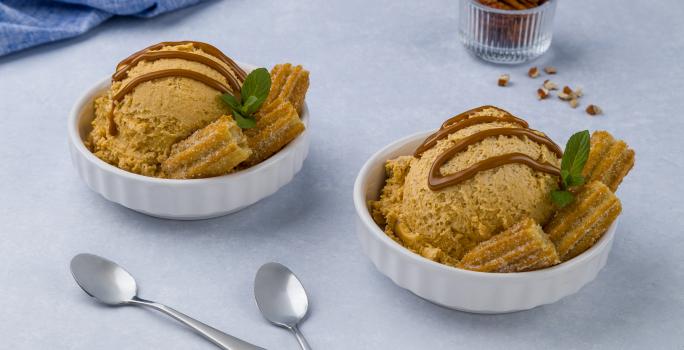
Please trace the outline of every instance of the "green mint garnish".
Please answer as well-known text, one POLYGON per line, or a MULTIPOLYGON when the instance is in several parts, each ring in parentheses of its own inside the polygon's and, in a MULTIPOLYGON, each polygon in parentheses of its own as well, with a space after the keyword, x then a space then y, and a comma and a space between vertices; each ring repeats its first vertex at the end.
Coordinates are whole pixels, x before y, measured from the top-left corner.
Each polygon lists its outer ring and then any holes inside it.
POLYGON ((585 183, 585 179, 582 175, 582 171, 585 165, 589 155, 590 143, 590 135, 588 130, 584 130, 576 133, 570 137, 566 145, 564 153, 561 162, 561 174, 560 189, 552 192, 551 195, 552 201, 561 208, 569 204, 574 200, 574 195, 568 190, 572 187, 581 185, 585 183))
POLYGON ((271 82, 271 78, 267 69, 263 68, 258 68, 248 74, 241 88, 240 96, 236 97, 228 93, 221 95, 221 100, 231 108, 235 120, 238 126, 243 129, 247 129, 252 128, 256 125, 256 121, 253 115, 261 106, 267 97, 270 90, 271 82))
POLYGON ((569 204, 573 201, 574 197, 572 193, 564 190, 555 190, 551 192, 551 197, 553 202, 560 207, 564 207, 569 204))

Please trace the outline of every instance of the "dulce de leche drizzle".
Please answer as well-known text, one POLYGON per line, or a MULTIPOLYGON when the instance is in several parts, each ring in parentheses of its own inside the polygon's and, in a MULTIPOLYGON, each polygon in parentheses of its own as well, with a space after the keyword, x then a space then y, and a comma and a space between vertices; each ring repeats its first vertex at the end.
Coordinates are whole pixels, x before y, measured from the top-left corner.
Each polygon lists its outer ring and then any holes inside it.
MULTIPOLYGON (((460 152, 465 150, 471 145, 493 136, 513 136, 528 139, 545 146, 560 158, 563 153, 559 146, 554 143, 551 139, 544 135, 540 135, 537 131, 527 128, 527 123, 509 114, 499 117, 487 116, 469 117, 473 110, 465 112, 465 117, 461 115, 452 118, 443 124, 443 129, 428 137, 416 152, 418 156, 426 149, 432 147, 440 139, 451 133, 469 126, 481 123, 488 123, 494 121, 507 121, 519 124, 523 128, 500 128, 486 129, 463 138, 436 158, 431 167, 428 178, 428 187, 434 191, 440 190, 457 184, 473 177, 479 172, 495 168, 507 164, 517 163, 524 164, 536 170, 550 174, 560 176, 560 169, 546 162, 542 163, 523 153, 512 153, 491 157, 455 173, 443 177, 440 170, 442 166, 460 152), (439 133, 442 131, 447 130, 453 128, 449 133, 439 133)), ((474 110, 480 110, 491 107, 485 106, 474 110)))
POLYGON ((478 124, 496 122, 507 122, 517 124, 524 128, 528 128, 528 123, 525 121, 512 115, 508 112, 497 107, 491 106, 483 106, 464 112, 449 119, 444 122, 439 130, 426 138, 422 144, 418 146, 413 155, 419 157, 422 153, 431 148, 440 140, 445 138, 449 135, 465 128, 478 124), (481 116, 472 116, 472 115, 486 109, 496 109, 504 114, 500 116, 489 115, 481 116))
POLYGON ((203 83, 219 91, 239 93, 241 85, 247 74, 232 60, 215 47, 209 44, 195 41, 180 41, 178 42, 162 42, 148 47, 133 54, 121 61, 112 77, 113 82, 123 79, 130 69, 143 60, 150 61, 167 58, 179 58, 204 64, 220 73, 227 81, 229 86, 205 75, 191 70, 183 69, 167 69, 143 74, 130 80, 117 92, 112 97, 112 102, 109 114, 109 131, 110 135, 116 135, 118 131, 114 119, 114 112, 115 102, 120 100, 141 83, 159 78, 178 76, 189 78, 203 83), (210 58, 194 53, 182 51, 155 51, 167 46, 185 45, 189 44, 216 58, 229 66, 236 76, 236 78, 223 66, 210 58))
POLYGON ((476 113, 489 109, 495 110, 501 113, 506 117, 512 119, 528 128, 527 122, 519 118, 514 117, 511 113, 498 107, 491 105, 484 105, 464 112, 448 119, 441 124, 441 130, 455 124, 462 122, 469 118, 476 113))
POLYGON ((199 81, 223 93, 232 91, 229 87, 218 81, 205 75, 192 70, 182 69, 168 69, 166 70, 161 70, 148 73, 138 76, 132 79, 122 88, 118 92, 112 96, 112 101, 117 101, 130 92, 138 85, 144 82, 159 78, 177 76, 184 77, 199 81))
POLYGON ((244 81, 246 74, 237 64, 220 50, 212 45, 206 43, 194 41, 179 41, 175 42, 163 42, 152 45, 134 53, 117 64, 117 71, 123 66, 132 63, 137 57, 146 52, 151 51, 158 50, 166 46, 176 46, 190 44, 194 47, 200 49, 206 53, 217 58, 228 65, 236 74, 240 81, 244 81))
POLYGON ((130 63, 123 66, 116 71, 112 76, 112 81, 117 81, 123 79, 128 71, 140 61, 152 61, 162 59, 170 59, 179 58, 184 60, 197 62, 206 65, 220 73, 228 82, 232 91, 239 91, 241 85, 239 81, 233 76, 229 70, 219 63, 212 59, 198 54, 182 51, 152 51, 150 52, 144 52, 133 59, 130 63))
POLYGON ((438 176, 435 177, 435 171, 439 173, 439 167, 435 169, 434 164, 430 173, 428 186, 431 190, 436 191, 456 184, 472 177, 479 172, 495 168, 506 164, 519 163, 527 165, 536 170, 548 173, 553 175, 560 176, 560 170, 551 164, 545 163, 541 163, 522 153, 512 153, 489 158, 477 163, 470 167, 452 174, 446 177, 438 176))

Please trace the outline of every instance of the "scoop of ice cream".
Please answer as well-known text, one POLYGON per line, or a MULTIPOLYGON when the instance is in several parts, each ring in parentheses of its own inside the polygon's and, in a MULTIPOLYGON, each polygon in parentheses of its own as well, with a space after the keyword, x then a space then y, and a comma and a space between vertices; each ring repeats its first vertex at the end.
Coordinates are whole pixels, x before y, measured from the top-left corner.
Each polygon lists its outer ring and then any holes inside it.
MULTIPOLYGON (((558 177, 534 169, 526 165, 517 163, 503 165, 476 173, 473 177, 457 184, 435 191, 428 187, 428 178, 431 167, 437 157, 463 138, 483 130, 495 128, 521 128, 519 124, 497 121, 469 126, 449 135, 424 152, 419 158, 411 158, 409 165, 405 159, 388 162, 389 175, 394 177, 405 174, 403 178, 395 178, 387 183, 399 182, 404 185, 385 186, 379 202, 374 203, 371 208, 387 222, 386 232, 409 248, 430 259, 452 264, 463 256, 467 250, 519 221, 525 217, 529 217, 542 224, 548 220, 554 211, 549 192, 557 188, 558 177)), ((560 160, 556 154, 543 145, 526 137, 506 136, 491 136, 469 146, 464 150, 456 154, 441 167, 440 172, 444 176, 463 170, 479 162, 492 157, 516 152, 525 154, 538 161, 560 166, 560 160)), ((473 116, 503 113, 495 109, 483 109, 473 116)))
MULTIPOLYGON (((201 57, 193 59, 166 55, 167 58, 151 57, 132 62, 125 73, 120 74, 120 78, 114 80, 108 93, 96 100, 93 128, 88 141, 91 150, 100 158, 122 169, 149 176, 157 176, 160 172, 160 165, 168 156, 172 145, 225 114, 230 114, 230 110, 220 101, 219 97, 222 91, 200 80, 181 75, 164 76, 136 83, 135 79, 150 73, 172 70, 182 70, 196 73, 202 77, 207 77, 227 87, 232 86, 225 73, 236 79, 237 74, 232 67, 218 57, 214 50, 203 50, 201 46, 188 42, 157 45, 146 52, 187 52, 201 57), (114 98, 128 86, 135 86, 119 98, 114 98), (110 116, 116 127, 116 133, 110 132, 110 116)), ((117 70, 127 65, 121 63, 117 70)))

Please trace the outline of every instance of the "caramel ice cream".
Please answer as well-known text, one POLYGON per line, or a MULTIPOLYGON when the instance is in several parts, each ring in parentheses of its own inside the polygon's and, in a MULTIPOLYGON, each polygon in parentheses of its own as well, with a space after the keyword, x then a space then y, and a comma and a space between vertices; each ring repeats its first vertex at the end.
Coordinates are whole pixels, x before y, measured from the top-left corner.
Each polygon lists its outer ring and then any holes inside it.
POLYGON ((213 46, 204 43, 188 42, 166 42, 154 45, 132 55, 118 64, 109 92, 95 101, 95 117, 93 121, 93 129, 88 139, 88 145, 95 155, 107 162, 127 171, 149 176, 160 176, 162 163, 168 156, 173 145, 222 116, 231 114, 230 109, 218 99, 222 93, 239 94, 241 84, 245 78, 245 73, 230 59, 213 46))
POLYGON ((379 200, 370 203, 371 213, 378 224, 384 227, 387 234, 401 244, 426 258, 450 265, 456 265, 466 252, 475 246, 526 218, 541 224, 546 223, 556 211, 549 194, 558 187, 558 177, 562 151, 542 133, 528 128, 527 123, 494 106, 484 106, 466 112, 446 121, 438 132, 428 137, 412 156, 405 156, 387 161, 386 168, 388 178, 379 200))

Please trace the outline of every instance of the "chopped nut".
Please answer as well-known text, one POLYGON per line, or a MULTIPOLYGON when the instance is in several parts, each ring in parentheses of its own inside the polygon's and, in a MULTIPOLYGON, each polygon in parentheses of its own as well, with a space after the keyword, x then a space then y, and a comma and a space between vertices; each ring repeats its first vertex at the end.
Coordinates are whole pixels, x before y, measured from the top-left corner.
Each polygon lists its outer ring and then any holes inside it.
POLYGON ((537 91, 538 99, 541 100, 545 99, 549 97, 549 90, 548 90, 544 88, 539 88, 537 91))
POLYGON ((573 96, 572 95, 574 94, 572 89, 570 87, 566 86, 564 86, 562 90, 563 93, 569 95, 573 96))
POLYGON ((576 88, 574 92, 575 97, 579 98, 583 96, 583 92, 581 88, 576 88))
POLYGON ((557 73, 557 69, 555 67, 551 66, 548 66, 544 68, 544 71, 548 74, 555 74, 557 73))
POLYGON ((578 100, 575 98, 573 98, 569 103, 572 108, 576 108, 579 104, 578 100))
POLYGON ((558 98, 564 101, 569 101, 573 99, 573 96, 570 94, 565 93, 565 92, 562 91, 558 93, 558 98))
POLYGON ((544 81, 543 86, 545 89, 550 90, 556 90, 558 89, 558 85, 547 79, 547 80, 544 81))
POLYGON ((597 115, 602 114, 602 110, 597 106, 593 104, 591 104, 586 108, 586 112, 590 115, 593 116, 597 115))
POLYGON ((507 86, 510 80, 510 78, 509 74, 503 74, 499 77, 498 82, 498 86, 504 87, 507 86))
POLYGON ((535 67, 530 68, 528 72, 528 76, 532 78, 535 78, 539 76, 540 74, 538 69, 535 65, 535 67))

